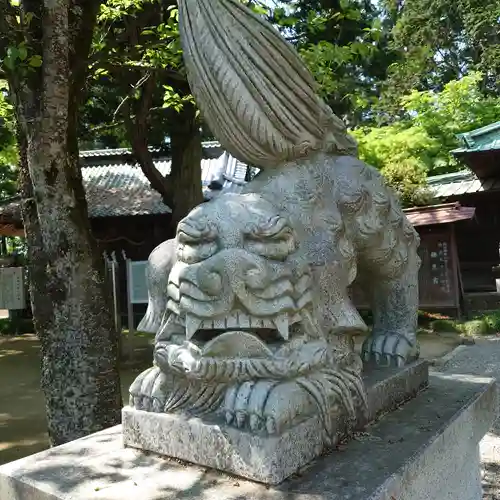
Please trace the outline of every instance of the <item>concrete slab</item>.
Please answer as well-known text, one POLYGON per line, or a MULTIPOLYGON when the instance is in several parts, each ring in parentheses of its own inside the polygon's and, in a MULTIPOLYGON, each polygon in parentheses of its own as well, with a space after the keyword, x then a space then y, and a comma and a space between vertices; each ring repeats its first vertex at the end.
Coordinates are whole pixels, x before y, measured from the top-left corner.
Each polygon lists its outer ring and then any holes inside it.
MULTIPOLYGON (((184 416, 146 412, 127 407, 123 411, 123 425, 124 443, 128 446, 227 472, 252 480, 273 485, 280 483, 323 453, 325 448, 323 426, 319 415, 304 421, 280 435, 273 436, 254 434, 237 429, 218 422, 207 422, 196 418, 188 419, 184 416)), ((364 377, 368 395, 369 422, 382 412, 388 412, 403 402, 411 398, 428 384, 428 367, 426 362, 420 361, 403 368, 367 369, 364 377)), ((335 444, 346 434, 347 428, 344 420, 338 419, 335 444)))
POLYGON ((348 444, 330 452, 278 487, 270 487, 236 478, 207 469, 123 447, 121 426, 79 440, 0 467, 0 500, 291 500, 481 500, 478 443, 491 425, 496 403, 496 392, 493 380, 463 375, 434 374, 430 376, 430 387, 399 409, 385 416, 348 444))

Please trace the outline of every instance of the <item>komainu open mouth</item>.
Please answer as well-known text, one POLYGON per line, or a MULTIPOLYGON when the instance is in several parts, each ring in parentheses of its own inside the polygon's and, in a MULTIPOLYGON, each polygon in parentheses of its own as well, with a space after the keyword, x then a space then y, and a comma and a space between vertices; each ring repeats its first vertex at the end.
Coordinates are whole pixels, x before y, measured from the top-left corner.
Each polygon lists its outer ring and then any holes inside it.
POLYGON ((167 309, 175 316, 177 324, 185 329, 185 340, 206 341, 223 332, 239 330, 253 332, 264 340, 273 341, 289 341, 291 326, 301 321, 301 311, 312 303, 311 276, 306 268, 294 273, 280 262, 270 262, 259 256, 253 255, 244 250, 236 252, 221 252, 205 260, 192 264, 177 262, 169 277, 167 309))
POLYGON ((232 311, 227 315, 223 317, 211 319, 203 319, 187 314, 183 317, 177 317, 176 321, 181 327, 185 328, 185 338, 194 342, 206 342, 225 332, 236 331, 245 331, 255 334, 265 341, 272 342, 289 341, 291 334, 292 326, 300 322, 302 318, 301 313, 296 313, 290 316, 286 313, 281 314, 274 317, 266 317, 264 318, 251 315, 236 309, 232 311))

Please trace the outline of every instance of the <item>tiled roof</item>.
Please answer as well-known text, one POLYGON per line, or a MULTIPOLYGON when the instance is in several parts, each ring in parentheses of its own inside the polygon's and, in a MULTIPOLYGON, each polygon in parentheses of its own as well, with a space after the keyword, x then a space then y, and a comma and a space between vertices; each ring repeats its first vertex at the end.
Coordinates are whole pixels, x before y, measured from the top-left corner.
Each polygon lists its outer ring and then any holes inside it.
POLYGON ((473 147, 458 148, 452 151, 452 154, 457 155, 465 153, 485 152, 490 151, 496 150, 500 150, 500 137, 496 139, 491 140, 484 144, 477 144, 473 147))
MULTIPOLYGON (((82 173, 90 217, 125 216, 169 213, 171 210, 163 204, 160 194, 151 188, 149 182, 144 175, 140 167, 132 164, 126 164, 106 163, 106 164, 83 167, 82 173)), ((154 162, 157 169, 164 175, 170 173, 170 162, 154 162)))
MULTIPOLYGON (((132 154, 130 149, 124 148, 116 148, 112 149, 97 149, 80 151, 80 158, 86 159, 89 158, 96 158, 113 157, 128 156, 132 154)), ((149 151, 154 154, 159 154, 162 150, 159 148, 150 148, 149 151)))
MULTIPOLYGON (((125 149, 85 151, 80 154, 82 161, 82 174, 90 218, 103 217, 149 215, 170 213, 171 209, 163 204, 160 194, 154 190, 138 165, 133 162, 130 151, 125 149)), ((224 151, 220 156, 213 158, 208 155, 202 161, 202 185, 205 198, 209 199, 221 192, 239 192, 245 183, 247 167, 224 151), (222 191, 214 191, 208 185, 215 180, 222 186, 222 191)), ((18 198, 14 200, 6 200, 0 207, 0 219, 20 221, 20 210, 18 198)), ((169 175, 171 168, 171 160, 159 150, 154 150, 154 163, 162 175, 169 175)), ((203 143, 204 148, 214 148, 215 154, 220 146, 217 142, 203 143)))
POLYGON ((441 199, 486 191, 500 190, 500 179, 496 178, 480 179, 472 172, 468 170, 455 173, 429 177, 428 182, 431 191, 435 197, 441 199))
POLYGON ((458 155, 465 153, 485 152, 495 150, 500 150, 500 121, 467 133, 457 135, 463 146, 452 151, 453 154, 458 155))
MULTIPOLYGON (((159 194, 154 190, 138 165, 130 163, 116 163, 104 161, 105 162, 82 167, 82 174, 86 191, 90 217, 121 216, 160 214, 172 212, 170 208, 164 205, 159 194)), ((201 167, 202 173, 201 179, 205 197, 209 200, 213 195, 212 191, 208 186, 213 181, 218 181, 222 187, 223 192, 238 192, 245 183, 247 167, 227 153, 223 153, 219 158, 203 158, 201 167)), ((169 159, 155 160, 155 166, 164 176, 170 173, 171 163, 169 159)))
POLYGON ((468 220, 473 218, 475 213, 475 207, 463 207, 458 203, 451 203, 445 204, 418 208, 405 209, 404 211, 409 221, 416 227, 430 225, 457 222, 461 220, 468 220))
MULTIPOLYGON (((115 157, 132 156, 131 150, 126 148, 116 148, 112 149, 96 149, 80 151, 80 158, 87 159, 94 158, 115 157)), ((164 148, 154 147, 149 148, 150 152, 157 156, 169 157, 169 145, 166 143, 164 148)), ((202 144, 203 149, 221 148, 220 144, 216 141, 204 141, 202 144)))

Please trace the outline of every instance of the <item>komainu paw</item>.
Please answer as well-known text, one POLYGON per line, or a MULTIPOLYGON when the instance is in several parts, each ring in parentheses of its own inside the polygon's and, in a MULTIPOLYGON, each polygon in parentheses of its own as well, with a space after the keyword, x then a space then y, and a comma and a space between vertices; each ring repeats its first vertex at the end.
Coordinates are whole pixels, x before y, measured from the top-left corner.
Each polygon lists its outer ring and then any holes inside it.
POLYGON ((419 358, 420 350, 418 340, 410 341, 411 336, 391 333, 382 334, 371 334, 364 342, 362 348, 362 359, 366 362, 374 362, 377 364, 385 366, 402 366, 419 358))

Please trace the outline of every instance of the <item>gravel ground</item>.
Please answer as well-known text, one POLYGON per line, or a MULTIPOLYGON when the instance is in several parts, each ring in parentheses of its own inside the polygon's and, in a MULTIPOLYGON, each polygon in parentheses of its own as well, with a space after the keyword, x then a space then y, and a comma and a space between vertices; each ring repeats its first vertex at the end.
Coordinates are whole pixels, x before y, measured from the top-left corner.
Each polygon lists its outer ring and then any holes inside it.
MULTIPOLYGON (((464 374, 473 374, 481 376, 487 376, 498 379, 500 384, 500 338, 480 339, 474 346, 462 346, 457 349, 449 361, 443 366, 437 369, 444 372, 464 374)), ((481 457, 483 469, 483 476, 484 500, 500 500, 500 412, 497 408, 497 418, 491 430, 485 437, 481 443, 481 457)))

